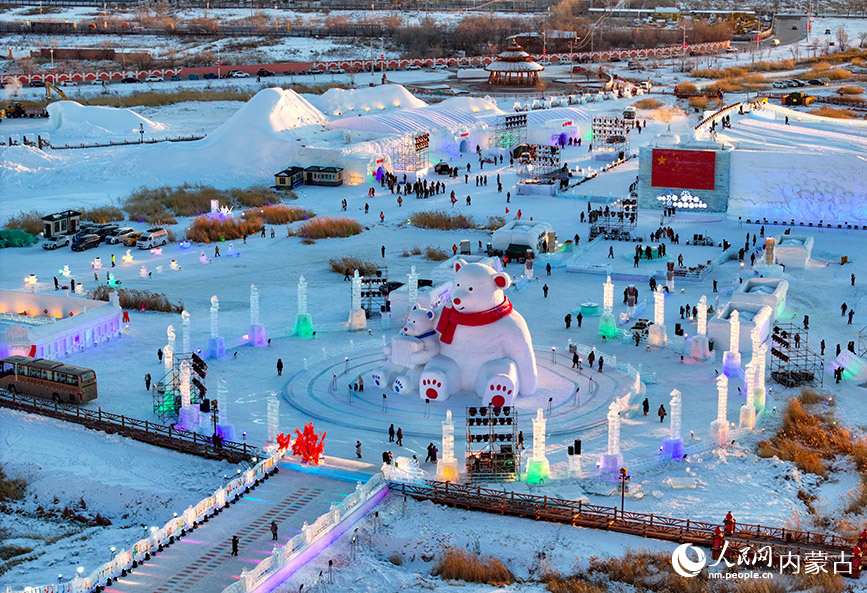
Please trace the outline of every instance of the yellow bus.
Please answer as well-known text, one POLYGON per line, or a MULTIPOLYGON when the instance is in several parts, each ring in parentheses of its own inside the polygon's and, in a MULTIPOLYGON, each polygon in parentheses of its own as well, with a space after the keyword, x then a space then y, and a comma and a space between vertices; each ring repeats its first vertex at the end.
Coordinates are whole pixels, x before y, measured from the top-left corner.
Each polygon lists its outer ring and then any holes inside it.
POLYGON ((93 370, 46 359, 17 355, 0 359, 0 387, 12 392, 51 399, 56 402, 71 403, 83 403, 97 399, 97 387, 96 376, 93 370))

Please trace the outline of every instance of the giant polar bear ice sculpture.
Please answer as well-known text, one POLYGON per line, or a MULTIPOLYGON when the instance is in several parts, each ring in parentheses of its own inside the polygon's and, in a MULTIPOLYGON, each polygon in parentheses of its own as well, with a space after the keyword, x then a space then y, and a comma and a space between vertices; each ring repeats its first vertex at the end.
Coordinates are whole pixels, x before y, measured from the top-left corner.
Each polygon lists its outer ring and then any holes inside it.
POLYGON ((440 352, 426 364, 419 380, 420 397, 432 400, 443 400, 461 391, 475 391, 485 405, 503 406, 512 405, 517 395, 532 395, 537 387, 537 367, 530 334, 524 318, 512 308, 512 304, 503 292, 511 283, 508 273, 498 273, 489 266, 458 259, 455 263, 455 275, 450 302, 441 313, 437 326, 440 337, 440 352))

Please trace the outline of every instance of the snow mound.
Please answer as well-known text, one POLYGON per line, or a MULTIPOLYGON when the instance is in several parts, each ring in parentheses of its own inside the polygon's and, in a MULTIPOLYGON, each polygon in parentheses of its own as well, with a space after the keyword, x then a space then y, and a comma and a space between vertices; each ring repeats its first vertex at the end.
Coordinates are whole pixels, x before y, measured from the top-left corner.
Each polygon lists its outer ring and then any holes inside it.
POLYGON ((58 165, 58 160, 47 153, 34 147, 22 145, 17 145, 0 148, 0 179, 5 184, 20 183, 30 175, 44 171, 49 171, 58 165))
POLYGON ((440 104, 441 106, 446 107, 467 113, 477 113, 481 115, 493 115, 491 114, 501 115, 506 112, 497 107, 496 101, 490 97, 478 98, 480 97, 455 97, 444 100, 440 104))
POLYGON ((124 136, 134 140, 143 125, 146 133, 160 132, 166 129, 165 125, 145 118, 129 109, 98 106, 86 106, 73 101, 58 101, 48 105, 49 123, 53 132, 66 136, 74 136, 78 138, 104 138, 108 136, 124 136))
POLYGON ((331 116, 340 116, 348 112, 371 112, 423 107, 427 106, 425 102, 411 94, 406 88, 401 85, 390 84, 381 86, 355 89, 332 88, 319 96, 311 96, 310 100, 323 112, 331 116))
POLYGON ((265 136, 280 136, 284 132, 300 126, 327 122, 323 113, 294 91, 280 88, 268 88, 260 91, 253 97, 227 121, 207 136, 205 141, 210 143, 226 141, 239 142, 246 138, 265 136))

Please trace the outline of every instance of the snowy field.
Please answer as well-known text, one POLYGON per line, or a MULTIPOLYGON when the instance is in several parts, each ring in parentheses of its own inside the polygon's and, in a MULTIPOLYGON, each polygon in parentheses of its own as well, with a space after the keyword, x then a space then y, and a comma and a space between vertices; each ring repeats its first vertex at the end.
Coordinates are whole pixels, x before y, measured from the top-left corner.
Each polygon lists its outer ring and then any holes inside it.
MULTIPOLYGON (((303 244, 282 225, 271 235, 232 242, 238 257, 215 257, 212 245, 168 246, 159 255, 133 249, 131 264, 120 261, 126 249, 107 245, 82 253, 33 247, 0 251, 0 289, 24 289, 23 277, 37 275, 36 292, 54 292, 52 279, 65 264, 88 291, 104 281, 105 270, 96 281, 89 262, 118 256, 114 274, 124 287, 162 292, 191 312, 193 347, 207 348, 209 298, 217 294, 221 304, 220 331, 226 340, 227 358, 209 362, 208 385, 225 378, 230 392, 228 417, 250 444, 261 444, 266 435, 266 400, 272 392, 281 397, 280 428, 286 431, 313 419, 318 430, 327 430, 326 454, 354 459, 356 439, 363 443, 364 461, 377 464, 383 450, 424 459, 427 443, 436 441, 447 408, 455 413, 458 457, 463 453, 463 406, 477 405, 475 396, 463 395, 448 404, 432 404, 429 416, 416 394, 381 412, 381 391, 369 388, 350 402, 344 399, 345 385, 363 373, 367 386, 380 359, 382 340, 397 333, 400 321, 371 320, 369 335, 345 332, 350 298, 349 284, 328 269, 328 259, 351 255, 385 265, 390 279, 404 282, 412 265, 427 279, 436 265, 419 256, 401 257, 402 250, 431 245, 448 251, 463 238, 473 246, 490 241, 491 232, 420 230, 407 223, 415 211, 441 209, 472 215, 480 225, 493 215, 551 222, 561 242, 577 234, 585 244, 590 226, 578 218, 589 202, 623 197, 638 173, 633 160, 556 198, 516 195, 516 171, 506 163, 487 167, 488 186, 430 175, 446 184, 446 193, 422 201, 406 196, 402 204, 377 184, 375 197, 367 198, 368 184, 332 188, 301 186, 295 204, 324 215, 348 215, 364 224, 360 236, 303 244), (308 283, 309 308, 318 332, 313 340, 290 336, 297 303, 296 283, 302 274, 308 283), (261 291, 261 319, 272 342, 265 349, 246 346, 251 282, 261 291), (404 446, 388 443, 387 426, 404 426, 404 446), (274 369, 279 357, 286 364, 282 377, 274 369), (337 374, 338 390, 329 391, 331 373, 337 374), (499 174, 505 187, 498 193, 494 179, 499 174), (460 200, 453 207, 448 198, 453 189, 460 200), (142 264, 154 273, 140 278, 142 264), (304 374, 304 359, 315 361, 304 374)), ((598 348, 608 359, 643 369, 651 413, 645 417, 635 396, 623 414, 622 447, 633 477, 627 510, 718 522, 731 509, 742 522, 811 527, 810 517, 797 496, 801 488, 819 497, 814 503, 823 515, 838 516, 858 483, 854 471, 842 460, 827 481, 799 473, 791 464, 755 456, 755 444, 779 426, 777 412, 793 393, 769 381, 768 408, 756 431, 721 449, 712 445, 708 430, 717 413, 716 380, 722 361, 693 363, 674 352, 596 338, 597 318, 566 330, 562 318, 588 301, 601 302, 604 277, 566 272, 567 254, 557 253, 537 258, 534 279, 507 294, 526 319, 538 352, 566 351, 569 340, 598 348), (689 455, 687 461, 659 465, 656 452, 670 429, 654 415, 675 388, 683 392, 683 431, 689 455), (673 489, 671 478, 693 479, 696 489, 673 489)), ((45 152, 24 146, 0 147, 0 221, 24 210, 54 211, 120 203, 135 188, 188 182, 233 187, 272 183, 273 173, 291 164, 286 155, 335 112, 362 112, 370 93, 335 99, 265 91, 246 104, 223 102, 128 110, 61 109, 62 119, 3 121, 3 134, 31 138, 44 133, 57 143, 136 137, 140 122, 154 135, 209 134, 200 142, 45 152)), ((105 559, 107 546, 132 542, 140 526, 164 521, 215 488, 234 468, 15 413, 0 412, 0 457, 7 473, 30 479, 25 521, 0 520, 14 542, 44 540, 54 524, 36 518, 36 506, 61 509, 86 499, 88 512, 100 512, 114 523, 107 529, 69 530, 55 544, 34 543, 39 557, 0 574, 0 589, 42 583, 105 559)), ((378 532, 366 534, 360 561, 337 571, 340 591, 451 590, 429 575, 430 563, 421 559, 443 542, 464 545, 501 558, 519 576, 536 571, 541 550, 562 570, 595 554, 619 555, 629 548, 670 549, 666 544, 439 508, 394 500, 381 508, 378 532), (401 550, 406 562, 400 569, 383 560, 401 550), (520 533, 506 546, 493 541, 500 533, 520 533)), ((613 484, 593 478, 593 467, 608 443, 604 419, 608 403, 621 393, 628 376, 616 368, 579 374, 538 357, 554 402, 547 451, 555 476, 567 470, 566 446, 582 438, 585 479, 555 479, 533 492, 609 505, 620 503, 613 484), (591 373, 600 389, 575 405, 570 396, 578 384, 586 394, 591 373)), ((790 286, 783 321, 811 317, 810 347, 856 341, 867 314, 867 264, 857 256, 867 245, 867 231, 809 231, 815 242, 811 267, 785 273, 790 286), (844 301, 857 312, 853 326, 837 313, 844 301)), ((100 397, 86 406, 153 420, 151 394, 144 389, 144 374, 162 377, 156 350, 164 346, 168 324, 180 329, 180 315, 132 311, 122 338, 70 357, 70 363, 94 369, 99 377, 100 397)), ((817 153, 856 155, 864 150, 864 132, 849 133, 836 124, 786 126, 745 116, 726 132, 733 142, 787 148, 804 144, 817 153)), ((691 266, 717 257, 719 248, 685 245, 694 233, 740 245, 759 230, 718 214, 680 213, 664 220, 681 236, 681 245, 668 244, 668 257, 691 266)), ((676 322, 694 336, 696 323, 679 317, 678 310, 706 295, 710 304, 727 304, 733 284, 755 272, 732 261, 715 268, 703 282, 677 282, 664 307, 670 335, 676 322)), ((641 280, 615 281, 615 316, 625 311, 619 296, 628 283, 639 287, 639 302, 649 296, 647 277, 665 264, 632 263, 633 243, 602 242, 581 256, 581 265, 610 265, 613 272, 641 280)), ((688 138, 697 117, 680 111, 638 112, 646 127, 630 136, 632 152, 665 132, 688 138)), ((855 430, 867 426, 862 386, 847 382, 835 386, 829 373, 824 384, 836 402, 835 413, 855 430)), ((570 168, 599 170, 586 144, 563 149, 570 168)), ((545 400, 517 402, 529 448, 533 438, 529 417, 545 400)), ((621 111, 633 98, 581 105, 592 115, 621 111)), ((660 211, 641 211, 637 231, 646 237, 660 226, 660 211)), ((433 152, 433 158, 478 173, 476 158, 433 152)), ((743 399, 731 381, 727 419, 735 422, 743 399)), ((499 98, 497 106, 509 112, 517 98, 499 98)), ((301 573, 284 590, 310 580, 310 573, 301 573)), ((180 236, 191 220, 182 218, 172 229, 180 236)), ((461 586, 462 591, 490 592, 492 587, 461 586)), ((505 487, 528 492, 527 483, 513 483, 505 487)), ((856 180, 864 168, 841 172, 856 180)), ((348 554, 344 537, 334 553, 348 554)), ((523 271, 511 264, 506 271, 518 277, 523 271)), ((422 73, 398 73, 416 81, 422 73)))

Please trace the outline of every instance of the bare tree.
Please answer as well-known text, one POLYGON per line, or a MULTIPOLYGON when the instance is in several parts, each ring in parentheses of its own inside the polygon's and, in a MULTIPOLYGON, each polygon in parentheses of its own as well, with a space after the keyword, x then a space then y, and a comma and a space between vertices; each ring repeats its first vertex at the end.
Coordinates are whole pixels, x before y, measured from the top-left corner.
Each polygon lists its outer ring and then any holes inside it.
POLYGON ((837 30, 835 35, 836 39, 839 49, 839 51, 844 52, 848 49, 850 38, 844 27, 840 26, 837 30))
POLYGON ((863 31, 859 33, 859 35, 860 47, 865 48, 867 48, 867 31, 863 31))

